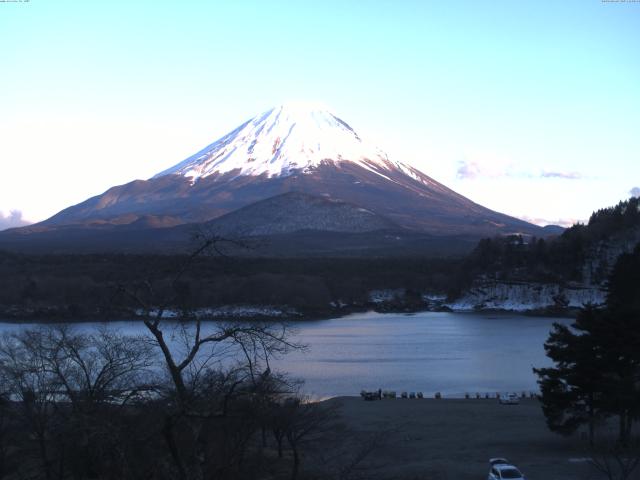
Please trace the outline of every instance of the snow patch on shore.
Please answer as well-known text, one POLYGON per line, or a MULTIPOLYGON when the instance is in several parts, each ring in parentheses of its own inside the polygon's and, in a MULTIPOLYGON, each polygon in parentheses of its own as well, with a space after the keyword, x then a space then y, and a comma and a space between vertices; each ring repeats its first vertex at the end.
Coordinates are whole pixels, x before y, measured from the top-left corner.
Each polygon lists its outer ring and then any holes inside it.
POLYGON ((483 282, 475 285, 461 297, 445 305, 455 311, 492 310, 503 310, 520 312, 556 308, 580 308, 589 303, 597 305, 604 304, 606 297, 606 292, 603 288, 574 285, 561 286, 557 284, 543 284, 519 282, 483 282))
POLYGON ((405 295, 405 289, 381 289, 379 290, 373 290, 369 292, 368 297, 369 302, 374 304, 378 304, 392 302, 402 299, 405 295))

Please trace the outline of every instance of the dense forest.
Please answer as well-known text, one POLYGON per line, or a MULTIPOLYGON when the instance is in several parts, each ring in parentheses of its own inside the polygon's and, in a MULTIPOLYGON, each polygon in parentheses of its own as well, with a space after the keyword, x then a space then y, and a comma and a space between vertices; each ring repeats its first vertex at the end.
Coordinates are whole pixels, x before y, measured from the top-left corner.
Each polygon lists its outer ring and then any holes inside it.
MULTIPOLYGON (((461 265, 458 279, 450 283, 463 289, 475 278, 482 276, 505 281, 523 281, 560 283, 573 281, 578 282, 583 281, 584 264, 599 246, 604 248, 621 240, 628 240, 632 248, 640 239, 640 198, 631 198, 613 207, 601 209, 592 214, 587 224, 576 224, 564 231, 560 236, 547 239, 515 235, 483 239, 461 265)), ((595 281, 603 281, 613 264, 598 264, 599 271, 594 275, 595 281)))
POLYGON ((616 259, 606 261, 595 258, 603 252, 618 255, 633 248, 640 239, 640 199, 632 198, 616 205, 593 213, 587 224, 576 224, 558 236, 545 239, 516 235, 483 239, 467 257, 327 258, 257 258, 221 256, 215 251, 198 257, 175 285, 170 279, 185 261, 188 255, 91 254, 87 255, 41 255, 0 252, 0 314, 6 318, 36 318, 56 320, 79 320, 91 318, 128 318, 136 306, 132 301, 117 295, 120 287, 144 283, 153 284, 157 292, 180 291, 175 308, 200 308, 239 305, 284 306, 300 318, 319 317, 374 307, 383 310, 414 310, 426 308, 425 294, 440 293, 455 299, 477 279, 550 283, 584 282, 585 264, 590 261, 593 271, 590 280, 603 283, 616 259), (375 290, 402 291, 397 300, 373 304, 371 294, 375 290))
POLYGON ((5 317, 33 317, 64 320, 102 317, 107 318, 127 318, 135 304, 116 295, 121 286, 149 282, 153 283, 157 291, 171 293, 175 287, 180 291, 180 307, 199 308, 227 305, 274 305, 290 307, 304 317, 326 316, 346 305, 363 308, 369 303, 369 292, 379 289, 400 289, 417 302, 416 308, 422 307, 419 292, 436 291, 451 287, 450 282, 456 279, 450 273, 458 268, 461 259, 406 258, 340 259, 261 259, 202 256, 192 263, 176 286, 170 279, 188 257, 156 255, 35 255, 0 253, 0 301, 5 317))

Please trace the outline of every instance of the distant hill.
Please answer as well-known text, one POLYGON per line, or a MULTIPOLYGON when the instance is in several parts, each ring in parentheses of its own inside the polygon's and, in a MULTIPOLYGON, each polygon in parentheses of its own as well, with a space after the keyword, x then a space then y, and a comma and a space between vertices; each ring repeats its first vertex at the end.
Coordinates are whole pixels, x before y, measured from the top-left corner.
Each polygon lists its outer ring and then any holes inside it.
POLYGON ((566 229, 567 228, 557 225, 547 225, 543 227, 544 232, 548 235, 551 236, 561 235, 566 229))

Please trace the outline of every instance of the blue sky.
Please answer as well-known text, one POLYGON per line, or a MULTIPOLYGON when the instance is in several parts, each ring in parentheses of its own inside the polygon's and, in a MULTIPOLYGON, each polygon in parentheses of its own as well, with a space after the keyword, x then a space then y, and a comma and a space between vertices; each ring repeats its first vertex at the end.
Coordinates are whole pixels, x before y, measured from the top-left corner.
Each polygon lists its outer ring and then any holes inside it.
POLYGON ((325 103, 363 135, 374 140, 391 158, 412 164, 453 189, 490 208, 543 223, 584 219, 595 209, 616 203, 640 185, 640 2, 558 1, 289 1, 178 2, 111 0, 107 2, 33 0, 20 3, 0 3, 0 213, 0 224, 9 222, 10 210, 19 210, 26 219, 36 222, 117 184, 148 177, 187 157, 252 116, 287 100, 311 100, 325 103))

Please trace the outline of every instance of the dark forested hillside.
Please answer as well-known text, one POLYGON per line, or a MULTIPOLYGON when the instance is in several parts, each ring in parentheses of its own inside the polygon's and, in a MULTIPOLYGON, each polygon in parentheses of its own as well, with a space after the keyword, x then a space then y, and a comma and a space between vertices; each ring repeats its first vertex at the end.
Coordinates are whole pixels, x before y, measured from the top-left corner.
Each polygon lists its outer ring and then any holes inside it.
POLYGON ((587 224, 577 224, 567 229, 559 236, 545 239, 515 235, 482 239, 463 264, 459 284, 464 285, 472 279, 482 275, 505 281, 561 282, 570 281, 592 283, 601 283, 607 275, 620 254, 630 251, 640 240, 640 198, 631 198, 612 207, 599 210, 592 214, 587 224))
MULTIPOLYGON (((200 257, 182 278, 179 286, 185 303, 194 308, 214 307, 224 305, 269 305, 288 306, 305 316, 328 315, 335 311, 337 305, 366 306, 370 292, 377 289, 400 289, 411 292, 439 291, 450 287, 449 282, 460 261, 456 259, 393 258, 367 259, 259 259, 216 257, 200 257)), ((153 282, 156 290, 172 290, 171 279, 185 260, 186 256, 143 255, 31 255, 0 252, 0 312, 7 316, 31 316, 54 319, 85 319, 97 316, 110 318, 126 316, 134 304, 114 298, 120 284, 131 285, 145 281, 153 282)))

